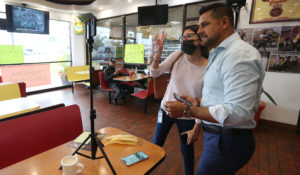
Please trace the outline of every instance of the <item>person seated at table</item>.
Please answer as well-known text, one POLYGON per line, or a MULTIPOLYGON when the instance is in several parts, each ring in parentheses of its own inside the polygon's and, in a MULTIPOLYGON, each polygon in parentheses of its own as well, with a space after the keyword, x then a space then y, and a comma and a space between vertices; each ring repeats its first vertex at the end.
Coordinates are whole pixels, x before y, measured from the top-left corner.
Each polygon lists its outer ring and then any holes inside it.
POLYGON ((104 71, 104 80, 109 84, 110 88, 114 89, 116 92, 113 98, 113 104, 117 105, 118 104, 117 99, 119 98, 123 100, 125 99, 126 92, 127 93, 129 93, 133 92, 133 87, 130 86, 126 84, 116 81, 113 80, 114 77, 128 75, 128 74, 123 73, 118 70, 115 69, 115 59, 111 59, 109 65, 104 71))

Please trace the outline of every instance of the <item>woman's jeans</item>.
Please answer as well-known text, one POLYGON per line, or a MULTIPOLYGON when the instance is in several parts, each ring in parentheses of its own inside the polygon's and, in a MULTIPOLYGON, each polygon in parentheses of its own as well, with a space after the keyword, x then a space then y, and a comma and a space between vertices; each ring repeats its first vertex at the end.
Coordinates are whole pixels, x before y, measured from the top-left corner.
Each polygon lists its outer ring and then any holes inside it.
POLYGON ((181 151, 183 158, 185 175, 193 175, 194 169, 194 145, 192 144, 188 145, 182 141, 182 139, 180 136, 180 134, 186 131, 191 130, 192 130, 195 124, 195 120, 177 119, 169 117, 164 110, 160 109, 159 112, 161 111, 162 113, 162 122, 159 123, 159 120, 156 121, 156 125, 154 134, 152 139, 152 143, 162 146, 164 144, 168 134, 173 124, 176 123, 179 132, 180 144, 181 151))

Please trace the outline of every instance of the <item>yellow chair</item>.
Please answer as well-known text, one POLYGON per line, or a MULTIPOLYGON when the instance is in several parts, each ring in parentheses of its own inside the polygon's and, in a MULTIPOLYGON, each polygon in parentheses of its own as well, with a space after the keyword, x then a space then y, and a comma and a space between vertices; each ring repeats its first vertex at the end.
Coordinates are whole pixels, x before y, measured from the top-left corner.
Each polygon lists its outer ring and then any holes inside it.
POLYGON ((90 80, 89 79, 89 66, 87 65, 83 66, 77 66, 67 67, 66 70, 67 76, 67 80, 70 82, 72 82, 72 91, 74 94, 74 83, 86 81, 90 80))
POLYGON ((18 84, 19 83, 0 83, 0 101, 8 100, 11 99, 20 98, 21 96, 20 88, 18 84))

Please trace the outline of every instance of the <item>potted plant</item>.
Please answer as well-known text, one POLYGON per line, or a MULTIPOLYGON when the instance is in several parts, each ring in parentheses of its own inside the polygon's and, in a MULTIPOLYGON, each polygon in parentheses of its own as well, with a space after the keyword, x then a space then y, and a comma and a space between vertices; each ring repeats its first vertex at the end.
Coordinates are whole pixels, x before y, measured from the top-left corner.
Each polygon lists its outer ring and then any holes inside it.
MULTIPOLYGON (((257 124, 260 118, 261 112, 265 109, 266 105, 266 102, 262 101, 260 101, 257 112, 256 113, 254 119, 256 122, 257 124)), ((271 95, 263 89, 262 88, 262 92, 260 93, 264 93, 274 105, 277 105, 276 101, 275 101, 271 95)))
MULTIPOLYGON (((57 64, 56 63, 55 70, 56 74, 57 72, 58 77, 60 77, 62 85, 64 85, 69 84, 67 80, 66 68, 70 65, 69 62, 61 62, 57 64)), ((57 59, 60 61, 66 61, 67 59, 66 60, 67 55, 63 56, 57 59)))

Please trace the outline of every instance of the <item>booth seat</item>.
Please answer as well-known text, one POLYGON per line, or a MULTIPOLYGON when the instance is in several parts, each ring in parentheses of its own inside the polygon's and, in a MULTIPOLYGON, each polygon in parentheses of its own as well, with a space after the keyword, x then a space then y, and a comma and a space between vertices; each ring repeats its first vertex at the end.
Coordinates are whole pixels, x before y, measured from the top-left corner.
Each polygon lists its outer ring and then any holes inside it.
POLYGON ((13 119, 0 122, 0 153, 1 157, 0 162, 0 169, 16 163, 50 149, 75 139, 79 135, 81 134, 83 130, 80 110, 78 105, 70 105, 72 106, 61 107, 54 109, 37 113, 32 114, 13 119))
POLYGON ((0 101, 12 99, 16 98, 25 97, 26 97, 26 83, 24 82, 19 82, 17 83, 0 83, 0 101))
POLYGON ((62 107, 65 107, 65 104, 64 103, 60 103, 60 104, 53 105, 42 108, 40 108, 36 110, 29 111, 24 113, 21 113, 7 117, 3 118, 0 118, 0 122, 17 118, 30 115, 37 113, 38 113, 50 110, 62 107))

